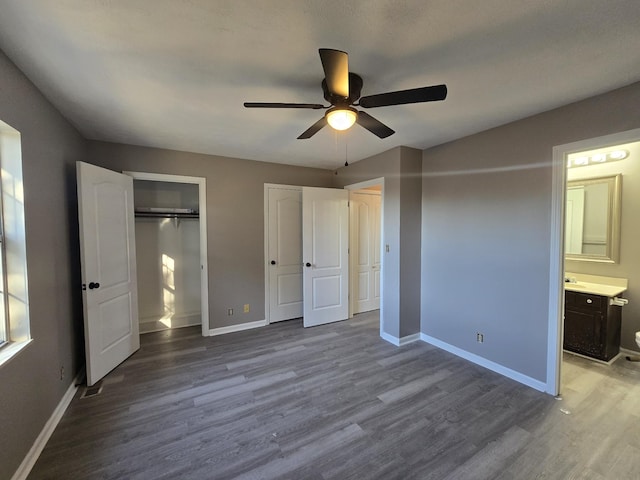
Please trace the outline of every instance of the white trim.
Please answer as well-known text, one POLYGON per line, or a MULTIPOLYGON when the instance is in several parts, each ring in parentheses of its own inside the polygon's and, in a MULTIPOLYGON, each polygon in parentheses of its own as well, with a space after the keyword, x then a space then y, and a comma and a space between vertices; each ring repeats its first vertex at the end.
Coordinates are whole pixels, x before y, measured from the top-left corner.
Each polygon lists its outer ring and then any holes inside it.
POLYGON ((62 417, 73 399, 78 388, 76 385, 81 381, 84 376, 84 368, 82 368, 69 386, 66 392, 39 434, 31 448, 10 480, 26 480, 28 476, 62 417))
POLYGON ((411 335, 405 336, 400 338, 400 346, 406 345, 417 341, 421 340, 421 335, 420 333, 416 333, 411 335))
MULTIPOLYGON (((384 288, 385 283, 384 279, 385 251, 385 231, 384 227, 385 197, 385 181, 384 177, 379 177, 373 179, 344 186, 344 188, 348 190, 359 190, 374 186, 381 186, 380 196, 381 194, 380 223, 381 234, 380 243, 380 257, 381 261, 380 270, 381 281, 380 290, 380 304, 379 313, 380 323, 379 327, 380 331, 380 337, 395 345, 394 341, 388 339, 398 339, 386 333, 384 327, 385 323, 384 288)), ((351 302, 349 302, 349 318, 353 317, 351 302)), ((351 293, 351 281, 348 289, 351 297, 355 292, 351 293)))
POLYGON ((391 335, 383 331, 380 332, 380 337, 384 340, 396 346, 400 346, 400 339, 397 337, 391 335))
POLYGON ((622 354, 632 356, 640 356, 640 351, 632 350, 620 347, 620 354, 622 354))
POLYGON ((201 328, 202 336, 209 336, 209 311, 208 266, 207 241, 206 180, 204 177, 185 176, 180 175, 151 173, 147 172, 123 171, 123 173, 132 177, 137 180, 157 181, 161 182, 194 184, 198 185, 199 195, 199 206, 198 204, 199 216, 200 250, 201 282, 201 328))
POLYGON ((268 324, 267 319, 234 325, 233 325, 211 329, 207 332, 209 336, 214 336, 237 332, 267 326, 268 324))
POLYGON ((610 366, 611 365, 620 358, 623 354, 621 351, 613 357, 608 361, 601 360, 596 358, 585 355, 567 350, 563 350, 564 353, 578 357, 597 363, 610 366))
POLYGON ((451 353, 504 376, 542 392, 546 392, 546 383, 535 379, 491 361, 472 353, 466 351, 425 334, 420 334, 421 340, 451 353))
MULTIPOLYGON (((359 289, 357 259, 359 256, 359 244, 355 239, 354 231, 356 226, 354 220, 355 203, 353 197, 354 194, 365 195, 380 197, 380 234, 381 246, 383 237, 382 226, 382 191, 374 190, 353 190, 349 189, 349 313, 348 318, 353 318, 354 314, 363 312, 356 312, 358 301, 358 292, 353 290, 357 284, 359 289)), ((382 287, 382 261, 383 257, 381 251, 380 284, 382 287)), ((378 311, 381 305, 378 303, 378 311)))
POLYGON ((398 347, 406 345, 412 343, 421 339, 421 334, 419 333, 414 334, 399 338, 391 335, 385 332, 380 333, 381 338, 390 343, 398 347))
POLYGON ((566 172, 565 163, 567 155, 582 151, 640 141, 640 128, 617 133, 583 140, 553 147, 552 185, 550 270, 548 334, 547 355, 547 373, 546 392, 556 395, 560 392, 561 380, 562 350, 562 334, 564 310, 563 293, 564 259, 564 204, 566 192, 566 172))
POLYGON ((0 350, 0 367, 1 367, 17 356, 19 353, 33 341, 33 339, 29 339, 24 341, 18 342, 11 342, 7 345, 3 346, 0 350))
POLYGON ((566 178, 565 157, 563 152, 557 147, 553 147, 552 172, 551 213, 550 236, 549 292, 549 304, 547 325, 548 333, 547 364, 547 378, 545 391, 550 394, 556 396, 560 393, 562 354, 563 322, 558 320, 564 318, 564 295, 563 288, 564 266, 564 221, 566 197, 566 178))

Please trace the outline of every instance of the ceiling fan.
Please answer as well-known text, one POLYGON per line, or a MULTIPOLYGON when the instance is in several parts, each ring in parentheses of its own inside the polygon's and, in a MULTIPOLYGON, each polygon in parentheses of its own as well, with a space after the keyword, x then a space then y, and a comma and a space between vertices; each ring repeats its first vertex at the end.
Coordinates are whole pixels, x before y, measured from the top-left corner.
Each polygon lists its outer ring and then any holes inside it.
POLYGON ((249 108, 286 108, 309 109, 327 109, 325 115, 300 135, 297 139, 309 139, 327 124, 338 130, 345 130, 357 123, 380 138, 386 138, 395 133, 392 129, 362 110, 356 110, 355 106, 369 108, 444 100, 447 95, 447 87, 443 84, 360 97, 363 81, 359 75, 348 71, 348 56, 346 52, 332 49, 319 49, 320 57, 325 75, 322 84, 324 98, 332 105, 326 106, 321 104, 289 103, 244 102, 244 107, 249 108))

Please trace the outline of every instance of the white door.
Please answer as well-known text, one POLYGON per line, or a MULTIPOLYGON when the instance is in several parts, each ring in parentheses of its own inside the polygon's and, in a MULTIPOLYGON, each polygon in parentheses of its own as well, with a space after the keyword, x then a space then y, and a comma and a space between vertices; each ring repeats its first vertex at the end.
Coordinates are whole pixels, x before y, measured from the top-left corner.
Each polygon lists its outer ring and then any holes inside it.
POLYGON ((348 191, 336 189, 303 187, 303 261, 305 265, 303 269, 304 313, 304 326, 309 327, 348 319, 348 232, 349 227, 348 208, 348 191))
POLYGON ((379 309, 380 305, 380 293, 381 253, 380 249, 381 227, 380 219, 381 215, 381 195, 376 192, 352 192, 350 197, 351 227, 351 258, 352 278, 351 290, 353 298, 353 314, 379 309))
POLYGON ((303 313, 302 280, 302 192, 301 188, 292 189, 268 187, 268 243, 267 268, 269 272, 269 321, 273 322, 302 317, 303 313))
POLYGON ((87 385, 93 385, 139 348, 139 333, 136 282, 133 189, 133 178, 82 162, 77 162, 78 199, 85 338, 87 385))

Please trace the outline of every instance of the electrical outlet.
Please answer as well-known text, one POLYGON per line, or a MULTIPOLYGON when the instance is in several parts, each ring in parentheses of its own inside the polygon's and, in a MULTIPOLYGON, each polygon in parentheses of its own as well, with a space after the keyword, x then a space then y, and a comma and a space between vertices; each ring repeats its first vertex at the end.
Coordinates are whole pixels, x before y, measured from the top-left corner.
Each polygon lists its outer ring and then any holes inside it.
POLYGON ((232 316, 234 313, 232 308, 229 308, 228 311, 228 316, 232 316))
POLYGON ((477 342, 479 343, 483 343, 484 339, 484 338, 483 334, 478 332, 477 335, 477 342))
POLYGON ((250 305, 248 304, 244 304, 244 313, 249 313, 250 311, 250 305))

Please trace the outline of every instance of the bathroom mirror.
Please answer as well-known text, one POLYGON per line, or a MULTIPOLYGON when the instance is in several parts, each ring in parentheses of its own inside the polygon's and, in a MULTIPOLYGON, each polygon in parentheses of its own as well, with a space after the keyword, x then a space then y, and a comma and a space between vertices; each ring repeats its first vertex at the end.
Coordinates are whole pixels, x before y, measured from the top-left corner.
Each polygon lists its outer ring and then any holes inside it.
POLYGON ((569 181, 567 187, 565 218, 565 259, 569 260, 612 263, 618 263, 619 257, 621 204, 621 175, 569 181))

